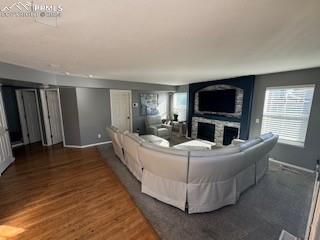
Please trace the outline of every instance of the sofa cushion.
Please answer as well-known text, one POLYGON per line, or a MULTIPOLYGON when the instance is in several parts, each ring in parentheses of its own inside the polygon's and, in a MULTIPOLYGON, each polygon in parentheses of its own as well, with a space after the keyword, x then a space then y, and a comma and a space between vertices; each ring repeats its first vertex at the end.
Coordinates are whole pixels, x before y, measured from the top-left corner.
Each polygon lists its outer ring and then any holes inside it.
POLYGON ((243 151, 249 148, 262 142, 262 139, 261 138, 257 138, 255 139, 249 140, 244 143, 240 144, 240 150, 243 151))
POLYGON ((163 136, 167 136, 169 132, 170 131, 166 128, 158 128, 158 135, 159 137, 163 136))
POLYGON ((119 129, 114 126, 110 126, 110 129, 114 131, 115 132, 119 132, 119 129))
POLYGON ((176 155, 181 156, 188 156, 188 151, 175 149, 174 148, 170 148, 161 146, 146 142, 145 142, 141 144, 143 145, 142 146, 149 149, 160 152, 168 154, 176 155))
POLYGON ((190 156, 193 157, 204 157, 213 156, 211 157, 217 156, 233 154, 240 152, 240 147, 238 146, 229 146, 231 147, 227 147, 215 150, 202 150, 198 151, 194 150, 195 151, 190 151, 190 156))
POLYGON ((273 135, 273 133, 269 132, 270 133, 266 133, 260 136, 259 138, 263 141, 264 141, 272 137, 273 135))
POLYGON ((130 133, 128 134, 127 135, 127 136, 140 144, 143 144, 141 143, 145 142, 145 140, 139 136, 135 134, 130 133))

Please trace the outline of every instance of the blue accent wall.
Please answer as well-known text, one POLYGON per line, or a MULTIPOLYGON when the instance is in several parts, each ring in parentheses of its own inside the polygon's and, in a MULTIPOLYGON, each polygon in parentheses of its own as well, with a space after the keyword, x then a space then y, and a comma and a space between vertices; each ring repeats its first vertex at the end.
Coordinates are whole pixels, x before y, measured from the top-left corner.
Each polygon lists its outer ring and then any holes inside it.
POLYGON ((240 131, 240 139, 248 139, 249 137, 250 121, 251 117, 252 103, 253 99, 254 87, 255 76, 244 76, 242 77, 232 78, 228 79, 218 80, 205 82, 195 83, 189 85, 189 101, 188 124, 188 136, 191 137, 192 117, 201 117, 218 120, 227 121, 240 122, 241 126, 240 131), (232 117, 210 114, 194 114, 194 108, 195 96, 196 92, 206 87, 214 85, 218 85, 222 84, 229 85, 243 89, 244 94, 243 99, 242 114, 241 118, 232 117))

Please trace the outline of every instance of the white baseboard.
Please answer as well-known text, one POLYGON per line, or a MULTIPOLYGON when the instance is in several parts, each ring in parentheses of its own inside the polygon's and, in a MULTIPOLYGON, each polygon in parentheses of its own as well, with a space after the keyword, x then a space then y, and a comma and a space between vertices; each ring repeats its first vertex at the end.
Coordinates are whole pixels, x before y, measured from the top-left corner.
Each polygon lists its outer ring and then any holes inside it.
POLYGON ((12 148, 21 147, 19 146, 23 146, 26 144, 22 143, 18 143, 11 145, 12 148))
POLYGON ((14 159, 13 157, 5 161, 0 164, 0 177, 1 175, 9 166, 13 161, 14 163, 15 157, 14 159))
POLYGON ((109 144, 113 142, 110 141, 105 141, 107 142, 102 142, 86 145, 64 145, 64 147, 69 148, 86 148, 96 146, 105 144, 109 144))
POLYGON ((313 173, 316 171, 305 168, 292 164, 276 160, 272 158, 269 158, 269 161, 277 163, 281 165, 293 168, 299 170, 304 171, 309 173, 313 173))

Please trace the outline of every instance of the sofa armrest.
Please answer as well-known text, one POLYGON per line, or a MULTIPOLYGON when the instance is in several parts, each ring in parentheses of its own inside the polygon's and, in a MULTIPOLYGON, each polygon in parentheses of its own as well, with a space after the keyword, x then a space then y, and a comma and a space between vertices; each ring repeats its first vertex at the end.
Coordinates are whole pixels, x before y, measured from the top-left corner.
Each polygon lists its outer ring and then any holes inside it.
POLYGON ((172 125, 166 124, 161 124, 161 126, 167 128, 169 130, 173 129, 172 128, 172 125))
POLYGON ((167 128, 169 132, 169 138, 171 138, 172 134, 172 127, 174 126, 167 124, 161 124, 161 126, 167 128))
POLYGON ((245 140, 237 139, 233 139, 231 143, 233 145, 238 146, 243 143, 245 142, 245 140))

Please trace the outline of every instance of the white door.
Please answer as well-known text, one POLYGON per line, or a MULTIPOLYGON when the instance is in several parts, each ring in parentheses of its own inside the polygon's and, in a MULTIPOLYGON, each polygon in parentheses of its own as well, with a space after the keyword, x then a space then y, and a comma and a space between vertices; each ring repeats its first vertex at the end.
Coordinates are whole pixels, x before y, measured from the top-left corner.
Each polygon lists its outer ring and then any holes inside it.
POLYGON ((36 96, 36 92, 34 91, 30 91, 24 90, 23 92, 22 90, 22 95, 24 107, 26 124, 28 133, 29 143, 33 143, 41 141, 40 123, 39 122, 38 109, 36 96))
POLYGON ((1 90, 0 92, 0 175, 9 165, 14 159, 12 153, 12 152, 7 124, 4 108, 1 90))
POLYGON ((125 90, 110 90, 110 94, 111 114, 111 121, 112 125, 118 128, 122 131, 126 131, 126 130, 130 131, 132 130, 131 111, 131 91, 125 90))
POLYGON ((24 103, 23 104, 22 91, 20 90, 16 90, 16 95, 18 108, 19 114, 20 122, 23 138, 23 142, 24 144, 28 144, 29 142, 27 126, 25 118, 24 103))
POLYGON ((56 144, 62 142, 62 133, 61 120, 59 104, 58 94, 57 90, 46 90, 46 98, 47 102, 48 116, 51 134, 52 144, 56 144))

